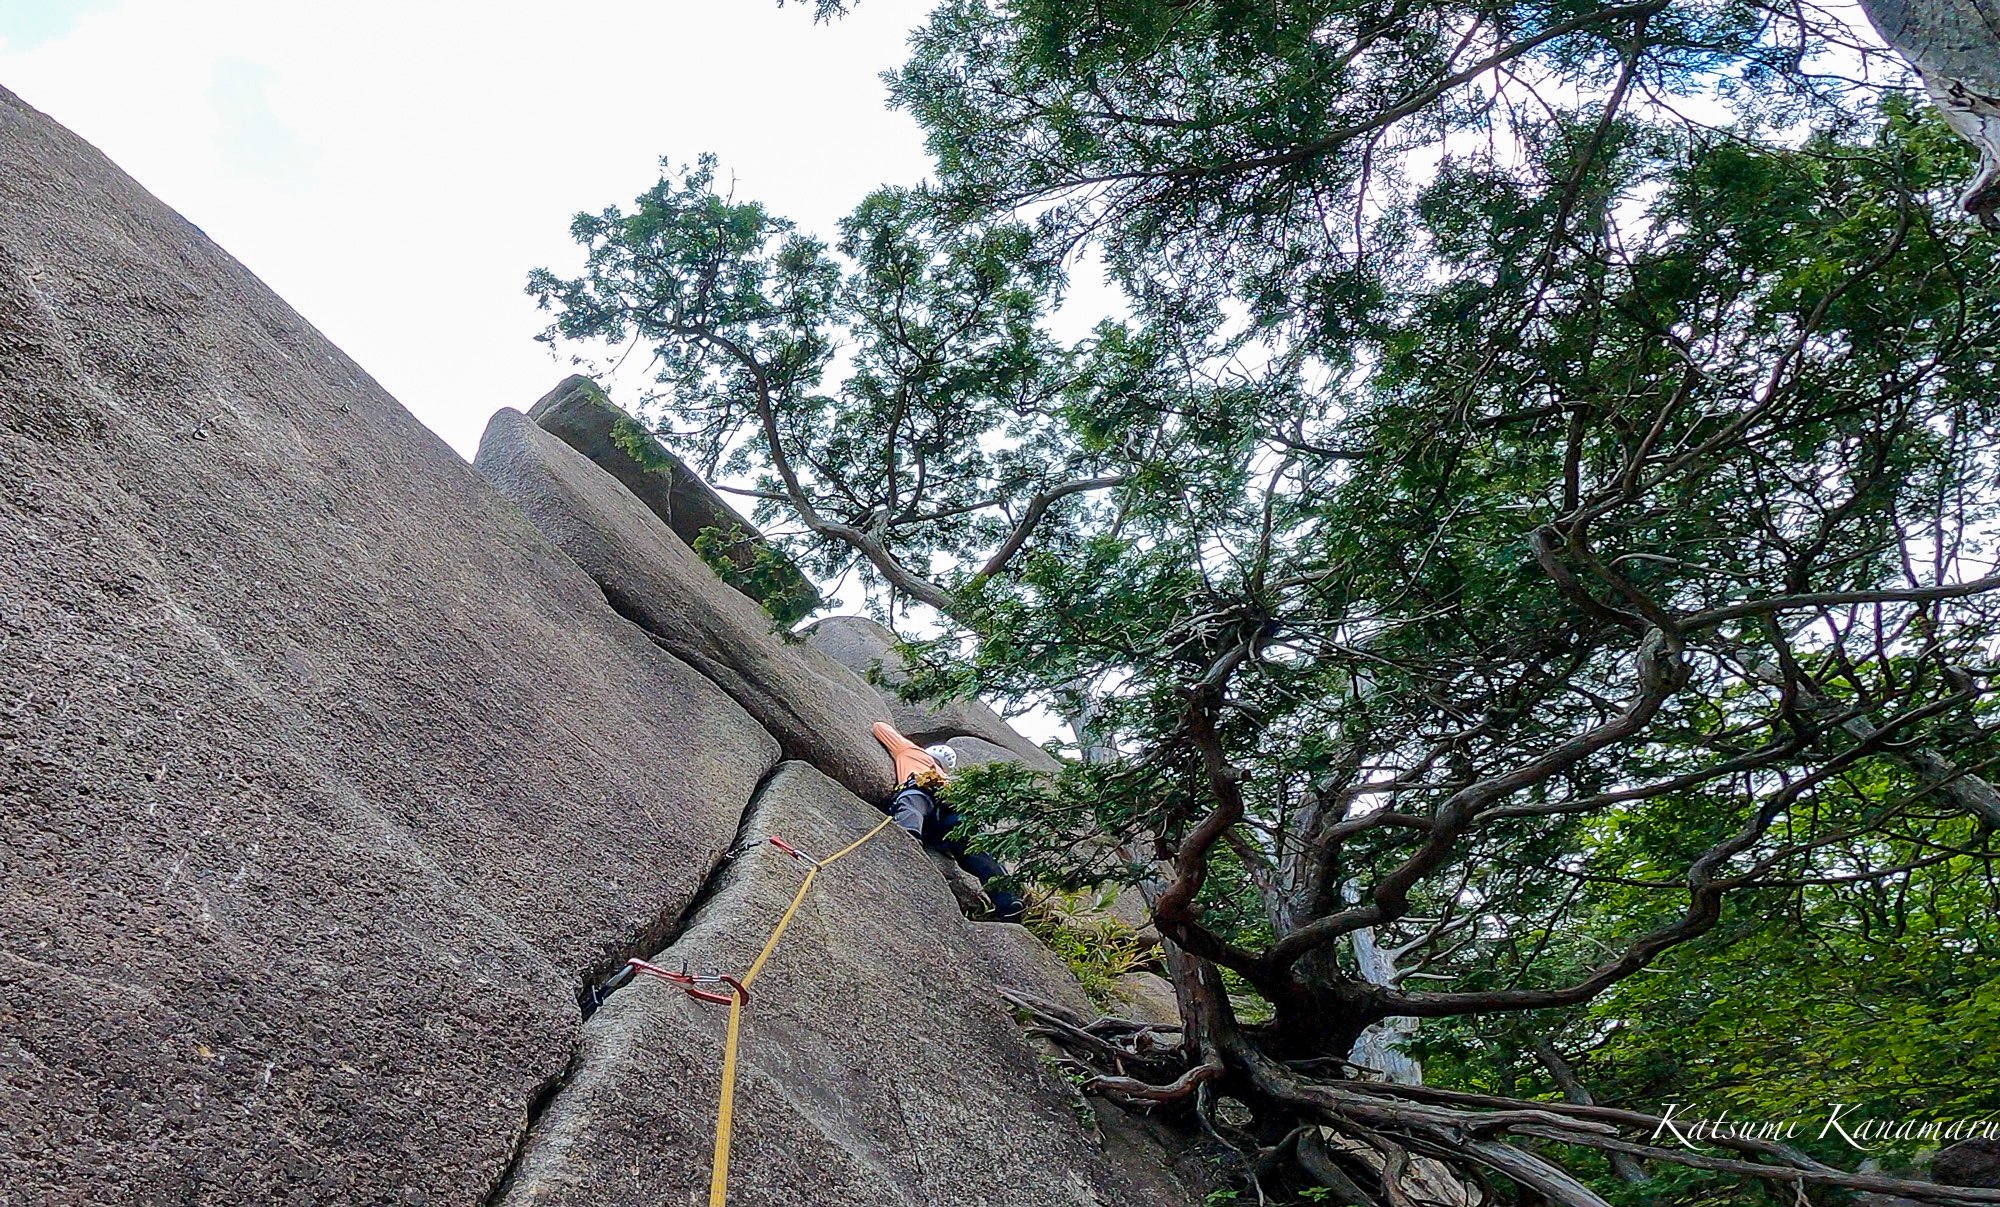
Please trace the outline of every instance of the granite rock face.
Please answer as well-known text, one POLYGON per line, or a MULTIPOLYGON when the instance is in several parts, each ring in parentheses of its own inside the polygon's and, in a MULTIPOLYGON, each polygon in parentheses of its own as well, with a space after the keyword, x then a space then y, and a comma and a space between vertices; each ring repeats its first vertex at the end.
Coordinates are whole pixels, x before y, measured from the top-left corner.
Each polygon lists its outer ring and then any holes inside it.
POLYGON ((1022 926, 1007 923, 970 921, 965 924, 973 946, 984 958, 993 984, 1065 1008, 1087 1020, 1100 1013, 1067 963, 1022 926))
MULTIPOLYGON (((772 771, 794 746, 866 789, 877 783, 845 735, 884 711, 872 688, 770 634, 767 620, 668 535, 655 570, 665 592, 738 611, 676 657, 560 545, 242 267, 78 139, 0 90, 0 1202, 37 1204, 482 1204, 645 1187, 648 1201, 678 1202, 707 1175, 719 1014, 651 983, 625 986, 584 1023, 578 997, 631 955, 662 949, 734 968, 796 884, 799 867, 764 850, 725 862, 746 820, 825 851, 881 816, 803 762, 772 771), (750 713, 717 683, 792 673, 788 649, 829 721, 816 750, 781 712, 750 713)), ((1151 1141, 1100 1148, 1004 1013, 949 893, 908 838, 892 828, 836 868, 758 987, 742 1096, 736 1202, 858 1207, 880 1203, 1186 1203, 1151 1141)), ((608 477, 581 496, 667 531, 608 477)))
POLYGON ((803 631, 812 645, 855 673, 866 676, 872 671, 882 686, 878 689, 896 727, 907 736, 921 743, 950 742, 960 738, 975 738, 1011 753, 1023 764, 1038 770, 1055 771, 1059 766, 1056 760, 1013 728, 989 706, 976 698, 914 705, 898 699, 894 688, 907 679, 905 665, 895 649, 895 636, 883 626, 862 616, 836 616, 817 621, 803 631))
POLYGON ((567 1066, 577 1024, 577 988, 632 948, 659 942, 733 838, 742 806, 780 750, 722 690, 663 651, 607 606, 597 586, 442 443, 238 263, 81 141, 0 91, 0 911, 0 1183, 11 1201, 42 1203, 475 1203, 508 1164, 532 1099, 567 1066))
MULTIPOLYGON (((751 570, 760 551, 770 548, 754 525, 678 458, 614 404, 591 378, 575 374, 560 383, 529 410, 528 417, 606 470, 661 518, 691 548, 706 529, 742 533, 722 551, 740 569, 751 570)), ((814 602, 819 597, 795 566, 781 560, 773 576, 786 592, 814 602)), ((756 587, 746 583, 739 588, 754 599, 760 597, 756 587)))
POLYGON ((1021 763, 1025 761, 1023 755, 1012 749, 981 738, 961 734, 950 737, 947 741, 957 755, 960 765, 965 766, 993 762, 1021 763))
POLYGON ((895 787, 893 760, 870 731, 873 721, 886 718, 878 696, 852 672, 802 644, 789 644, 773 635, 770 617, 721 578, 625 486, 587 458, 516 411, 504 409, 492 416, 475 460, 476 467, 599 584, 615 608, 677 657, 712 679, 778 738, 787 756, 810 762, 869 800, 885 798, 895 787))
POLYGON ((1157 973, 1136 970, 1119 977, 1113 990, 1116 1013, 1134 1020, 1166 1026, 1177 1026, 1181 1020, 1176 997, 1171 983, 1157 973))
MULTIPOLYGON (((1078 1128, 1074 1093, 1045 1066, 1000 1005, 954 904, 909 837, 891 825, 821 874, 750 994, 741 1033, 730 1183, 732 1201, 769 1207, 845 1204, 974 1207, 1125 1207, 1188 1202, 1190 1196, 1157 1159, 1110 1156, 1078 1128)), ((727 1008, 695 1000, 668 983, 644 978, 618 991, 587 1023, 575 1070, 539 1125, 501 1202, 505 1207, 699 1201, 706 1188, 727 1008)), ((796 890, 804 868, 764 843, 730 864, 677 940, 654 962, 741 971, 749 965, 796 890)), ((815 856, 830 854, 870 831, 881 815, 805 764, 785 763, 767 784, 746 819, 746 839, 780 837, 815 856)))

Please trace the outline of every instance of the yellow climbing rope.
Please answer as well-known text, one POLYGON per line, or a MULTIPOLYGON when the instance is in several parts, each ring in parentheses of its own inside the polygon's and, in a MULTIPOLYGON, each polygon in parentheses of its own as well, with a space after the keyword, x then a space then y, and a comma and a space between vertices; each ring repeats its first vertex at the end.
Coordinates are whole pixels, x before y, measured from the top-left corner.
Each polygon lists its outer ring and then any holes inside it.
MULTIPOLYGON (((710 1207, 726 1207, 728 1175, 733 1119, 733 1098, 742 1012, 748 989, 766 965, 821 870, 861 847, 890 824, 892 818, 886 817, 865 835, 824 860, 813 861, 776 837, 769 841, 809 866, 805 878, 749 968, 741 978, 712 978, 730 984, 734 991, 728 999, 692 989, 688 992, 705 1000, 729 1002, 729 1011, 725 1040, 709 1199, 710 1207)), ((643 961, 632 960, 632 966, 687 986, 696 979, 662 970, 643 961)))

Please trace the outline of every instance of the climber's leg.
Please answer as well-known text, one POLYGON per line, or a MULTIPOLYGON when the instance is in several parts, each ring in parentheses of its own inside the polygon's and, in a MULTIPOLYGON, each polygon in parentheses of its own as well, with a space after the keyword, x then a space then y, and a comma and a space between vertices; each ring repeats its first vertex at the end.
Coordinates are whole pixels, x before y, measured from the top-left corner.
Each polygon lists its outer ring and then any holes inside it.
POLYGON ((888 812, 900 827, 922 840, 934 808, 934 800, 930 793, 920 788, 907 787, 898 791, 891 801, 888 812))
POLYGON ((958 828, 961 817, 957 812, 941 811, 933 817, 933 833, 937 837, 929 844, 954 860, 960 867, 976 876, 987 889, 988 896, 993 901, 996 919, 1003 921, 1019 921, 1025 910, 1025 903, 1018 894, 1003 888, 993 888, 990 881, 1007 874, 1003 865, 990 855, 969 850, 964 837, 958 828))
POLYGON ((959 859, 965 848, 963 840, 955 831, 962 816, 955 811, 948 811, 941 806, 934 809, 923 837, 926 844, 931 846, 955 860, 959 859))
POLYGON ((993 902, 996 920, 1012 922, 1019 921, 1025 912, 1025 903, 1018 894, 1007 889, 994 887, 991 882, 996 878, 1006 875, 1006 870, 997 859, 983 853, 965 850, 961 843, 952 853, 958 865, 979 878, 993 902))

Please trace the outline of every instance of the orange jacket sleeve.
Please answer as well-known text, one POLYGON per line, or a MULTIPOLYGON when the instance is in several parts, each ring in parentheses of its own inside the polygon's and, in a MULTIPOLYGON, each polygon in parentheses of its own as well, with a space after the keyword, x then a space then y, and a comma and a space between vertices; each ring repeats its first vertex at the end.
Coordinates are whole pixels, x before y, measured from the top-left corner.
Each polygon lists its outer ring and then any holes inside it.
POLYGON ((906 782, 912 774, 929 771, 944 775, 935 759, 926 751, 904 736, 889 723, 877 721, 873 726, 873 734, 889 752, 894 760, 896 777, 899 784, 906 782))

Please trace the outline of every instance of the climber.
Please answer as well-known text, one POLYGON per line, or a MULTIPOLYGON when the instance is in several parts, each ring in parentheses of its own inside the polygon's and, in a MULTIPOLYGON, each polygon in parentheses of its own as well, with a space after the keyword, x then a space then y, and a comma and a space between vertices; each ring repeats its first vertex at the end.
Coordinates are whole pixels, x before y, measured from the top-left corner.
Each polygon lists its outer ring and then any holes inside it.
POLYGON ((957 833, 962 817, 939 802, 937 793, 956 768, 957 754, 950 746, 940 744, 921 749, 886 722, 876 722, 873 732, 893 756, 899 784, 886 809, 898 824, 925 845, 946 855, 985 884, 998 921, 1020 921, 1026 905, 1016 892, 991 886, 991 881, 1006 874, 1003 866, 990 855, 970 850, 963 835, 957 833))

